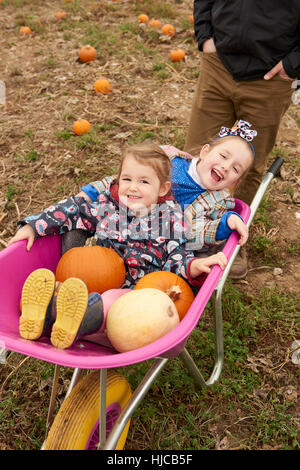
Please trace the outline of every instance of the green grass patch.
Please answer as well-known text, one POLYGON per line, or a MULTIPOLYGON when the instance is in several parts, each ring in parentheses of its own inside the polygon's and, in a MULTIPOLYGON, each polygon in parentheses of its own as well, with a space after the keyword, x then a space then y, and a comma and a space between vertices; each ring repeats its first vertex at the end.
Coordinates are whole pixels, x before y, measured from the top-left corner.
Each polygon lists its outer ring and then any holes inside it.
POLYGON ((258 208, 255 217, 255 222, 254 220, 255 225, 262 226, 266 228, 266 229, 270 228, 275 225, 271 223, 270 218, 270 214, 273 208, 273 205, 269 194, 267 194, 262 200, 259 207, 258 208))
POLYGON ((64 130, 56 133, 56 137, 59 139, 68 140, 74 137, 74 133, 72 131, 68 130, 64 130))
POLYGON ((39 154, 34 150, 29 151, 25 156, 25 159, 29 161, 32 161, 33 162, 38 160, 39 158, 39 154))
POLYGON ((152 0, 150 3, 148 0, 144 0, 137 4, 137 14, 143 13, 147 14, 150 18, 161 19, 169 20, 174 19, 178 16, 175 6, 167 1, 162 2, 158 0, 152 0))
POLYGON ((15 196, 16 195, 18 194, 18 190, 16 189, 14 185, 9 184, 7 188, 6 194, 6 198, 8 202, 12 201, 15 196))

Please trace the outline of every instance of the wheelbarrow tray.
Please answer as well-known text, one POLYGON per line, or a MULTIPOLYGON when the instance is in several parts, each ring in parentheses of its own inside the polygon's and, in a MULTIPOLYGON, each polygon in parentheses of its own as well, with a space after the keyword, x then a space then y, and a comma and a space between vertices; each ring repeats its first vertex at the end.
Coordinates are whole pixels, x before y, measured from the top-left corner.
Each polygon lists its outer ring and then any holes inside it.
MULTIPOLYGON (((20 303, 22 287, 28 275, 34 270, 40 268, 48 268, 55 273, 56 267, 61 256, 61 239, 59 235, 38 238, 29 252, 26 251, 26 241, 21 241, 13 244, 0 252, 0 346, 6 349, 52 363, 74 368, 87 369, 105 369, 125 366, 157 357, 174 357, 182 351, 189 336, 197 324, 209 300, 223 273, 220 267, 215 265, 211 270, 197 294, 188 312, 176 328, 160 339, 139 349, 119 354, 113 347, 104 346, 88 341, 78 341, 70 348, 63 350, 56 349, 50 342, 50 338, 44 337, 36 341, 27 340, 20 337, 19 332, 20 303)), ((237 233, 233 231, 223 249, 224 253, 229 261, 239 241, 237 233)), ((246 222, 250 215, 250 207, 236 198, 235 211, 239 213, 246 222)))

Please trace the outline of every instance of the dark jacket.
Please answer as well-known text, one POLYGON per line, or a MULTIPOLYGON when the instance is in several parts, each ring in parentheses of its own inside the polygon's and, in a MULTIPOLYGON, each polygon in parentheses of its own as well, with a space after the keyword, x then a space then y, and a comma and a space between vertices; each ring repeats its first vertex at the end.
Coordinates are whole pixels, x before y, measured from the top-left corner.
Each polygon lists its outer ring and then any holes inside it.
POLYGON ((287 74, 292 78, 300 78, 300 0, 194 0, 194 28, 199 50, 202 50, 202 42, 213 37, 219 58, 235 80, 253 80, 260 79, 281 60, 287 74))

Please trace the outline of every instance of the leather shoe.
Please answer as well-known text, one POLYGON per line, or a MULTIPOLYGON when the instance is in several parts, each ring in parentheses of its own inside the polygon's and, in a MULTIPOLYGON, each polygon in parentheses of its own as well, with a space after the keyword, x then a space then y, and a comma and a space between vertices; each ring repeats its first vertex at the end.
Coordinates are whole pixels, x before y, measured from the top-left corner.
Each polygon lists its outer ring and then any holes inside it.
POLYGON ((241 279, 245 279, 245 278, 247 274, 247 255, 245 247, 241 247, 232 265, 231 269, 229 273, 229 278, 237 280, 241 279))

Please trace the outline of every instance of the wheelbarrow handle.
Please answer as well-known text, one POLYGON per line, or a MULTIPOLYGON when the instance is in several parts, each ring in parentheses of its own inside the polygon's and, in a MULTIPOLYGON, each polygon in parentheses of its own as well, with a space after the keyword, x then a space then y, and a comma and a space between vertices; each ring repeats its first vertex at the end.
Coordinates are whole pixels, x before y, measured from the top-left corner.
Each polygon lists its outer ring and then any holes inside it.
POLYGON ((250 226, 258 208, 265 193, 270 183, 277 173, 284 162, 283 158, 277 157, 275 161, 272 164, 269 169, 266 173, 254 197, 250 206, 251 214, 247 223, 248 227, 250 226))
POLYGON ((277 157, 275 161, 273 162, 268 171, 268 173, 272 173, 274 177, 275 176, 281 167, 284 162, 284 159, 281 157, 277 157))

